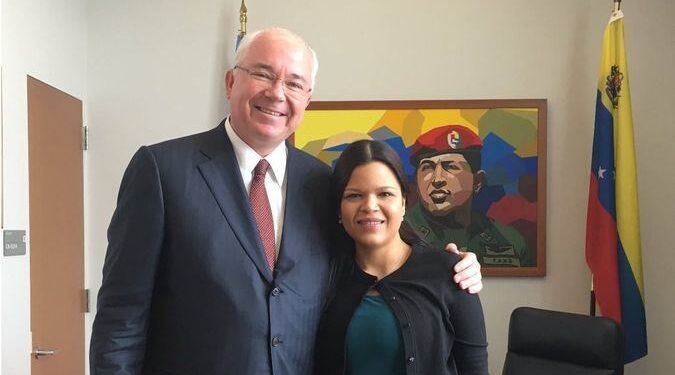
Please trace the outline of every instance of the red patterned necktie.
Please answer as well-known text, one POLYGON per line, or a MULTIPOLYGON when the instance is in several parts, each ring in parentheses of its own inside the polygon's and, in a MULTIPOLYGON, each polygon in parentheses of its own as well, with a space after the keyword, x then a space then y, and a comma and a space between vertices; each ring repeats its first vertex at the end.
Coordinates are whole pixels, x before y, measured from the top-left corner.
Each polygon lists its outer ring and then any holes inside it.
POLYGON ((275 238, 274 225, 268 197, 264 182, 267 171, 269 167, 269 163, 265 159, 261 159, 254 169, 254 175, 251 184, 249 194, 249 200, 264 250, 267 262, 271 270, 274 270, 276 255, 275 238))

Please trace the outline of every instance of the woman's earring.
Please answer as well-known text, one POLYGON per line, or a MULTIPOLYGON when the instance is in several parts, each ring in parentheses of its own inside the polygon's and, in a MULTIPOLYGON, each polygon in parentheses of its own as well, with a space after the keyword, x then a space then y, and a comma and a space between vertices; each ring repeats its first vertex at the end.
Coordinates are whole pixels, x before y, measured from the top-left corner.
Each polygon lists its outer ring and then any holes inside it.
POLYGON ((342 224, 342 220, 341 217, 338 217, 338 223, 341 224, 342 224))

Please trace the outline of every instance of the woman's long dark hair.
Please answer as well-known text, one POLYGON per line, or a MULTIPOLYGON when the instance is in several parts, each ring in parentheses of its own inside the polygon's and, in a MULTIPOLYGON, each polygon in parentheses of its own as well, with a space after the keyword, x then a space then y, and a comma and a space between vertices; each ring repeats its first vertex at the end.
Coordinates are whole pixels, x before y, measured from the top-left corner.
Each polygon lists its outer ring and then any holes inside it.
MULTIPOLYGON (((408 197, 409 187, 402 163, 398 155, 390 146, 383 142, 374 140, 360 140, 353 143, 346 148, 336 162, 332 175, 332 185, 338 206, 338 213, 340 209, 340 203, 346 187, 354 170, 358 167, 373 162, 380 162, 387 166, 395 176, 400 186, 403 198, 408 197)), ((353 267, 355 247, 354 242, 341 225, 337 232, 337 236, 333 250, 329 283, 329 300, 333 296, 339 276, 349 267, 353 267)), ((420 238, 405 219, 400 226, 399 233, 402 240, 410 245, 420 242, 420 238)))

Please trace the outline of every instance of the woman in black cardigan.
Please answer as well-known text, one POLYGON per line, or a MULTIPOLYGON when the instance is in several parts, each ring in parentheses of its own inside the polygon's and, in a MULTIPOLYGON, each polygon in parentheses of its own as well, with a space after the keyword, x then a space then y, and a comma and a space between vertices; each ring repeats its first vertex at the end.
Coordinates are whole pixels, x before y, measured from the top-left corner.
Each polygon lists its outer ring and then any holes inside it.
POLYGON ((407 183, 400 160, 395 152, 383 142, 364 140, 353 143, 342 153, 335 166, 333 180, 340 206, 340 220, 345 230, 334 258, 328 302, 319 329, 316 346, 315 375, 398 375, 487 374, 487 346, 483 314, 478 296, 457 289, 448 272, 459 259, 457 255, 430 248, 421 242, 404 220, 407 183))

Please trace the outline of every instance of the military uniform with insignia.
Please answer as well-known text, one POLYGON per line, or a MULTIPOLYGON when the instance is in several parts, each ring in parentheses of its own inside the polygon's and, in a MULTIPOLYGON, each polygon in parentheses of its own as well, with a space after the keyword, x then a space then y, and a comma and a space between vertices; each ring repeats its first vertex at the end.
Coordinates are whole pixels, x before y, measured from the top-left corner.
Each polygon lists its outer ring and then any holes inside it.
POLYGON ((470 225, 466 228, 459 226, 452 226, 441 218, 437 218, 425 212, 421 205, 417 204, 406 215, 407 220, 423 241, 433 247, 441 249, 445 247, 447 243, 455 243, 461 251, 470 251, 476 254, 478 260, 483 266, 498 267, 511 267, 534 266, 535 262, 533 254, 528 248, 524 239, 519 232, 508 226, 499 223, 478 212, 472 212, 470 225))
POLYGON ((471 199, 483 184, 484 172, 481 167, 482 140, 474 131, 463 125, 448 125, 435 128, 419 136, 412 147, 410 161, 416 169, 418 195, 421 201, 411 209, 405 217, 424 242, 434 247, 444 248, 447 243, 455 243, 461 250, 475 253, 480 263, 485 266, 496 267, 518 267, 535 265, 535 258, 522 235, 512 227, 497 222, 478 212, 471 210, 471 199), (460 224, 455 219, 458 215, 464 217, 467 222, 460 224), (452 157, 448 154, 461 154, 463 158, 452 157), (448 167, 443 166, 444 161, 448 167))

